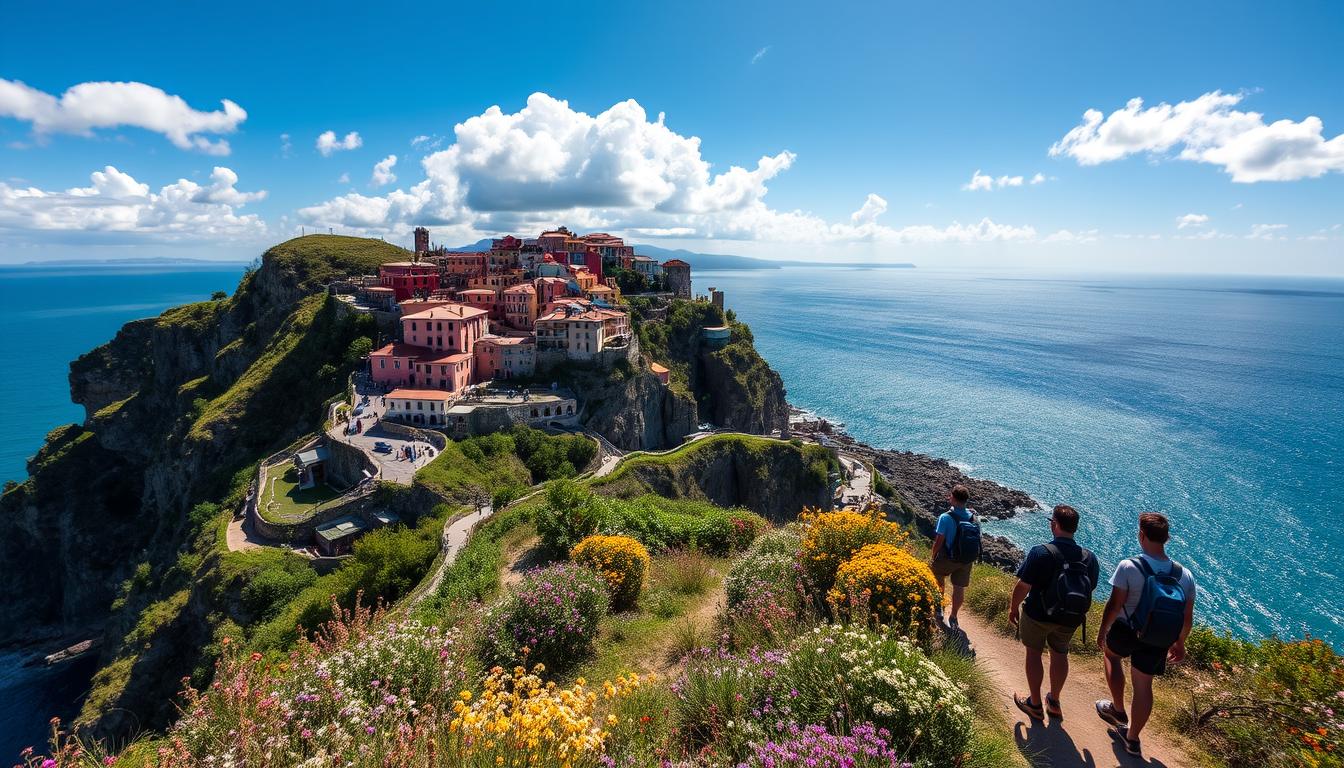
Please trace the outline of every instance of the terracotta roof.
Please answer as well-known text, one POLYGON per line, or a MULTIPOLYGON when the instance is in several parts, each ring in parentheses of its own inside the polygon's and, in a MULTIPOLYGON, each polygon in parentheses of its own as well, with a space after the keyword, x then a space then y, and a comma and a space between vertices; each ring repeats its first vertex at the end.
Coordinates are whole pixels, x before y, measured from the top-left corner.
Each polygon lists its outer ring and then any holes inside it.
MULTIPOLYGON (((430 359, 422 359, 417 362, 425 364, 452 364, 473 358, 471 353, 453 353, 430 359)), ((431 352, 428 354, 435 354, 431 352)))
POLYGON ((400 343, 390 343, 379 349, 372 352, 371 355, 401 357, 419 357, 433 352, 427 348, 415 345, 400 343))
POLYGON ((494 290, 485 288, 478 288, 474 289, 459 291, 458 296, 475 295, 487 294, 493 296, 497 293, 494 290))
POLYGON ((451 393, 439 390, 413 389, 405 389, 400 388, 392 390, 385 396, 390 399, 410 399, 437 400, 441 401, 453 399, 454 395, 451 393))
POLYGON ((486 343, 500 345, 518 345, 535 343, 535 340, 531 337, 507 337, 490 335, 486 335, 477 340, 478 343, 486 343))
POLYGON ((666 367, 656 362, 652 362, 650 367, 651 367, 652 372, 656 374, 669 373, 669 369, 666 367))
POLYGON ((504 290, 505 294, 514 293, 536 293, 535 289, 532 284, 525 283, 513 286, 512 286, 504 290))
POLYGON ((672 259, 662 263, 664 267, 672 266, 673 267, 691 267, 688 263, 682 260, 678 259, 672 259))
POLYGON ((409 319, 414 320, 465 320, 483 316, 487 314, 485 310, 460 304, 450 304, 403 316, 403 320, 409 319))

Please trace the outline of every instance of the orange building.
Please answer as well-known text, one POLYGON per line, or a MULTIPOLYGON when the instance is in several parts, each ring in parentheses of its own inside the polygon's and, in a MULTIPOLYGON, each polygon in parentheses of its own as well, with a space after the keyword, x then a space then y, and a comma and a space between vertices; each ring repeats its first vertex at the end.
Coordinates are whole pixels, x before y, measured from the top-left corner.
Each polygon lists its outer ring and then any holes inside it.
POLYGON ((503 292, 504 315, 506 324, 518 329, 530 330, 538 315, 538 299, 536 290, 532 284, 524 283, 507 288, 503 292))

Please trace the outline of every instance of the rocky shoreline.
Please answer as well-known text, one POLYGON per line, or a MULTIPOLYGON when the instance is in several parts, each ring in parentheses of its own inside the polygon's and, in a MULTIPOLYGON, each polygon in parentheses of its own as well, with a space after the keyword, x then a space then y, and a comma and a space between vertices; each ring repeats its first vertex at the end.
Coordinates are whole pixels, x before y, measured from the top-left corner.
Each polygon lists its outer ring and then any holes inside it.
MULTIPOLYGON (((965 484, 971 492, 971 506, 986 519, 1006 519, 1022 511, 1040 510, 1042 506, 1027 493, 987 480, 969 476, 946 460, 913 452, 878 449, 854 439, 841 426, 790 405, 790 432, 794 435, 809 438, 869 462, 898 493, 901 499, 893 501, 891 512, 912 524, 924 535, 931 538, 937 517, 949 507, 946 498, 947 490, 957 484, 965 484)), ((983 557, 985 562, 1005 570, 1014 571, 1024 555, 1021 549, 1004 537, 985 535, 983 557)))

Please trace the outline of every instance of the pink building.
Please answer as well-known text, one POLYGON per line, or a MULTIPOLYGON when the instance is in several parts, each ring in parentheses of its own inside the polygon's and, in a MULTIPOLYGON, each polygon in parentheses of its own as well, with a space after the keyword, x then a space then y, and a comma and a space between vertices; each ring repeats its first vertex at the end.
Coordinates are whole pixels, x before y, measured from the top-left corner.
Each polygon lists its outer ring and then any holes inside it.
POLYGON ((434 351, 451 353, 470 352, 475 341, 487 333, 487 312, 475 307, 458 304, 452 304, 401 317, 403 341, 412 345, 424 347, 434 351))
POLYGON ((503 310, 499 307, 498 294, 494 289, 481 288, 462 290, 458 294, 458 298, 468 306, 485 312, 494 319, 501 319, 503 310))
POLYGON ((420 347, 399 343, 392 343, 370 353, 372 379, 382 387, 396 387, 408 385, 414 376, 414 362, 427 351, 420 347))
POLYGON ((428 352, 425 356, 415 361, 415 375, 410 384, 418 386, 427 387, 450 393, 460 393, 472 380, 474 369, 474 357, 472 352, 463 352, 440 355, 428 352))
POLYGON ((530 376, 535 372, 535 356, 536 344, 532 337, 505 337, 489 335, 480 340, 474 348, 476 382, 497 379, 508 379, 530 376))

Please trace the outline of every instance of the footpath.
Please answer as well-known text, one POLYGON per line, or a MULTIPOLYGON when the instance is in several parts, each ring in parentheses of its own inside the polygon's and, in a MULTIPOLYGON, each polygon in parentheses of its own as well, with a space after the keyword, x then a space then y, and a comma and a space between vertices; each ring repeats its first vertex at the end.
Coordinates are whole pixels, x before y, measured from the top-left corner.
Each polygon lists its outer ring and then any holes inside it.
POLYGON ((1186 768, 1191 765, 1179 749, 1152 722, 1142 731, 1143 758, 1130 756, 1108 735, 1106 724, 1097 717, 1094 707, 1095 700, 1111 697, 1102 675, 1101 658, 1070 656, 1070 673, 1060 701, 1065 719, 1058 721, 1048 718, 1046 723, 1035 722, 1016 707, 1010 698, 1014 692, 1025 693, 1027 689, 1024 667, 1025 649, 1015 638, 999 634, 981 618, 964 609, 959 617, 961 629, 967 634, 981 667, 988 672, 998 693, 997 698, 1010 725, 1019 750, 1036 768, 1186 768))

